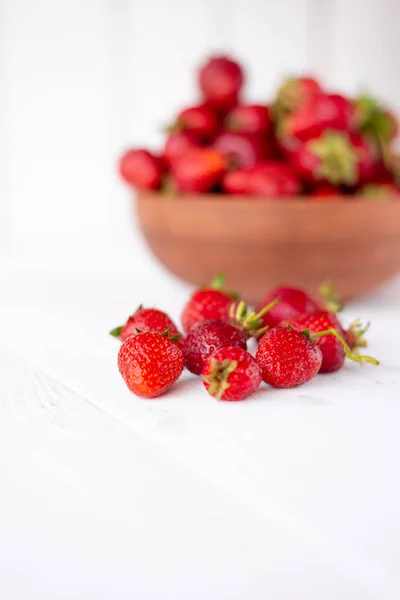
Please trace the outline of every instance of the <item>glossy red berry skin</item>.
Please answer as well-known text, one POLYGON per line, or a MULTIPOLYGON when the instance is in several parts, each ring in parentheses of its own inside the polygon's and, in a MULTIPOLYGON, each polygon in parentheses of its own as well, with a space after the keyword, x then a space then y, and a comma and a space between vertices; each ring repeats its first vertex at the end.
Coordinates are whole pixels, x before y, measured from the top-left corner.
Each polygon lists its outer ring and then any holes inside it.
POLYGON ((298 288, 284 287, 280 287, 275 289, 264 298, 257 307, 256 312, 261 310, 276 298, 279 297, 280 301, 265 314, 262 318, 264 326, 274 327, 283 322, 290 322, 294 319, 304 314, 312 313, 320 309, 318 305, 304 290, 298 288))
POLYGON ((182 374, 185 362, 183 352, 179 346, 163 335, 153 332, 146 332, 128 337, 121 345, 118 356, 118 366, 121 374, 128 388, 135 394, 144 398, 153 398, 165 393, 182 374))
MULTIPOLYGON (((327 311, 317 311, 317 312, 302 316, 290 322, 291 326, 300 331, 308 330, 311 335, 330 329, 335 329, 344 339, 346 335, 338 318, 334 314, 327 311)), ((322 356, 322 361, 320 373, 326 373, 338 371, 343 365, 345 360, 345 353, 343 345, 340 340, 332 335, 327 335, 314 340, 321 350, 322 356)))
POLYGON ((264 382, 278 388, 289 388, 301 385, 313 379, 319 371, 322 363, 322 354, 318 345, 305 334, 287 326, 278 326, 266 332, 260 340, 255 359, 260 365, 264 382))
POLYGON ((259 105, 240 105, 233 108, 226 117, 224 123, 227 130, 243 133, 261 135, 267 135, 271 129, 272 123, 269 109, 267 106, 259 105))
POLYGON ((199 86, 202 92, 204 101, 218 110, 228 110, 234 106, 237 102, 238 96, 243 83, 244 77, 243 71, 241 67, 237 62, 226 56, 216 56, 211 58, 200 68, 198 76, 199 86))
POLYGON ((157 189, 160 187, 163 173, 163 168, 160 160, 148 151, 144 149, 133 149, 126 152, 121 158, 119 164, 120 175, 128 184, 140 189, 157 189))
POLYGON ((204 385, 208 392, 214 397, 220 400, 233 401, 238 401, 243 400, 249 396, 257 390, 262 380, 261 371, 259 366, 253 357, 247 351, 237 347, 225 347, 215 352, 206 359, 201 373, 204 385))
POLYGON ((184 332, 187 334, 196 323, 207 320, 216 320, 229 323, 230 319, 229 311, 233 301, 229 295, 219 290, 211 289, 200 289, 193 293, 183 310, 181 317, 181 321, 184 332))
MULTIPOLYGON (((119 336, 122 343, 131 335, 136 335, 138 329, 142 332, 147 332, 151 331, 159 333, 163 333, 169 329, 169 337, 179 335, 179 331, 174 323, 166 313, 155 308, 144 308, 140 307, 133 315, 129 317, 126 323, 122 327, 119 336)), ((181 337, 179 341, 182 345, 183 341, 181 337)))
POLYGON ((207 320, 196 324, 189 332, 184 343, 183 348, 187 369, 198 376, 202 371, 205 360, 216 351, 222 348, 235 346, 246 350, 247 346, 246 341, 243 335, 237 328, 232 325, 218 321, 207 320))

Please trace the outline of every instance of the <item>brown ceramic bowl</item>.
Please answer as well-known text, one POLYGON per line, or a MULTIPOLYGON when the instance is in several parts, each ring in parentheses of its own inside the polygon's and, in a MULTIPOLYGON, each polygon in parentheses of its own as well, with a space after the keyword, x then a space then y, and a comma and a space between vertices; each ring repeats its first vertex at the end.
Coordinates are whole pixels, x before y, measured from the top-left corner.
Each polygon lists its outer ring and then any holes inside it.
POLYGON ((314 294, 322 282, 329 280, 345 301, 369 292, 396 274, 400 269, 400 201, 369 201, 345 197, 318 202, 302 197, 274 201, 244 197, 237 197, 208 194, 167 197, 157 192, 138 192, 137 197, 137 212, 141 229, 153 253, 171 272, 185 280, 197 285, 211 280, 216 273, 225 271, 228 288, 240 290, 247 302, 257 303, 271 287, 283 284, 304 287, 314 294))

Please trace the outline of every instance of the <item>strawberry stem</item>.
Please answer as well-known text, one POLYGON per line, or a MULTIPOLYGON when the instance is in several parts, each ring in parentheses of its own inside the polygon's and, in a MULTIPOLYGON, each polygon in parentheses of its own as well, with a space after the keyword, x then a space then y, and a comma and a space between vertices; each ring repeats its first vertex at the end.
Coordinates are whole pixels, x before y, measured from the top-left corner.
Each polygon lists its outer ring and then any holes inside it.
POLYGON ((246 332, 253 337, 258 338, 268 330, 270 326, 261 327, 263 323, 262 320, 263 315, 267 313, 274 306, 281 300, 277 297, 260 311, 257 313, 254 311, 248 314, 248 308, 244 301, 241 301, 237 303, 233 303, 230 308, 230 316, 232 323, 246 332))
POLYGON ((118 339, 120 338, 121 333, 123 326, 120 326, 113 329, 109 332, 109 336, 110 335, 118 339))
POLYGON ((331 282, 325 281, 319 288, 319 294, 324 302, 324 306, 329 312, 336 313, 342 311, 344 307, 342 302, 340 298, 336 292, 331 282))
POLYGON ((213 279, 211 283, 211 288, 215 290, 222 290, 225 282, 225 273, 218 273, 213 279))
POLYGON ((229 375, 237 368, 238 364, 237 360, 226 360, 219 362, 213 358, 212 363, 212 371, 210 375, 206 376, 202 376, 202 380, 210 384, 209 388, 207 389, 208 393, 218 400, 221 400, 223 394, 230 386, 228 379, 229 375))
POLYGON ((351 360, 355 362, 368 362, 375 365, 379 365, 379 361, 372 357, 365 355, 354 355, 346 342, 340 334, 336 330, 332 328, 321 332, 315 333, 310 336, 310 339, 316 339, 328 335, 332 335, 341 341, 345 351, 347 357, 351 360))

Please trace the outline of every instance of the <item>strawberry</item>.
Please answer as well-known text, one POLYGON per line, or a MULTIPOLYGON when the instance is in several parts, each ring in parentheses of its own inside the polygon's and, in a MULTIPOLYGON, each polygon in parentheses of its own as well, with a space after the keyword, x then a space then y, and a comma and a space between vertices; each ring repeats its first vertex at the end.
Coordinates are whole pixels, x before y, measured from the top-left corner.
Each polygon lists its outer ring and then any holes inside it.
POLYGON ((213 143, 213 147, 226 157, 229 161, 230 165, 236 167, 251 167, 268 156, 268 147, 266 141, 258 136, 251 134, 239 133, 227 131, 222 131, 215 139, 213 143))
POLYGON ((342 185, 353 186, 361 180, 368 179, 373 172, 376 162, 375 150, 372 144, 357 134, 351 134, 326 130, 321 136, 307 141, 292 153, 291 162, 294 169, 303 180, 312 185, 319 185, 327 183, 334 185, 342 185))
POLYGON ((162 334, 154 332, 143 332, 129 337, 122 343, 118 356, 118 366, 121 374, 128 388, 137 395, 146 398, 152 398, 160 395, 167 391, 180 376, 184 368, 185 359, 181 348, 167 337, 162 334))
POLYGON ((200 322, 193 326, 188 334, 184 343, 183 349, 186 365, 189 371, 195 374, 200 374, 203 368, 204 362, 210 355, 221 348, 234 346, 246 350, 247 347, 245 338, 237 328, 230 324, 219 321, 208 320, 200 322))
POLYGON ((160 187, 163 173, 162 165, 160 160, 148 151, 143 149, 130 149, 121 158, 119 164, 119 169, 121 177, 129 184, 140 189, 157 189, 160 187))
MULTIPOLYGON (((309 330, 300 331, 288 325, 280 325, 269 330, 261 337, 256 355, 256 359, 262 370, 263 380, 273 386, 284 388, 298 386, 311 380, 322 368, 323 360, 323 355, 320 345, 320 340, 324 340, 327 336, 331 336, 340 341, 347 357, 356 362, 369 362, 375 365, 379 364, 377 360, 368 356, 358 356, 353 354, 342 335, 335 328, 330 328, 310 334, 309 330)), ((325 350, 326 361, 325 366, 325 372, 336 370, 342 365, 336 346, 326 345, 325 350)), ((319 327, 319 322, 317 318, 313 323, 314 327, 319 327)), ((326 339, 323 344, 327 344, 326 339)))
POLYGON ((268 384, 280 388, 289 388, 303 384, 313 379, 320 369, 322 362, 322 352, 316 343, 305 334, 287 326, 278 326, 269 330, 261 337, 255 357, 261 368, 263 380, 268 384))
POLYGON ((392 200, 400 200, 400 189, 396 184, 392 183, 371 183, 362 187, 356 194, 368 200, 375 200, 379 201, 392 200))
POLYGON ((269 305, 277 298, 280 298, 279 302, 267 311, 262 317, 263 326, 275 327, 283 322, 290 322, 304 314, 312 313, 320 309, 318 305, 305 291, 297 288, 287 287, 280 287, 271 291, 257 306, 256 311, 259 312, 269 305))
POLYGON ((204 385, 210 395, 219 400, 238 401, 245 399, 257 390, 262 380, 260 367, 253 357, 246 351, 239 347, 224 347, 210 355, 205 361, 201 373, 204 385))
POLYGON ((296 175, 289 165, 275 161, 271 161, 256 164, 249 174, 247 185, 248 193, 253 196, 274 198, 275 197, 284 197, 296 195, 300 192, 301 188, 300 182, 296 175))
POLYGON ((194 134, 188 131, 180 131, 175 133, 171 133, 166 140, 164 148, 163 157, 166 165, 170 168, 177 158, 185 154, 188 149, 194 146, 199 146, 198 140, 194 134))
POLYGON ((298 110, 291 113, 281 120, 278 124, 278 131, 281 136, 288 136, 303 141, 319 136, 327 129, 346 131, 350 131, 353 129, 354 117, 354 107, 352 102, 343 96, 336 94, 321 94, 311 97, 302 104, 298 110))
POLYGON ((238 105, 229 112, 225 118, 224 124, 226 130, 239 133, 252 134, 263 136, 267 135, 271 130, 272 125, 271 121, 269 108, 267 106, 259 105, 238 105))
POLYGON ((283 82, 277 93, 277 97, 273 106, 274 115, 278 118, 284 114, 293 112, 299 109, 302 105, 322 92, 320 85, 315 78, 302 76, 304 77, 290 78, 283 82))
POLYGON ((214 279, 209 287, 204 287, 197 290, 192 294, 184 308, 181 317, 181 323, 186 334, 196 323, 207 320, 217 320, 230 323, 230 308, 232 303, 236 297, 236 294, 227 291, 223 289, 224 281, 224 274, 219 274, 214 279))
POLYGON ((171 168, 172 176, 172 186, 182 192, 209 192, 214 188, 222 176, 226 168, 226 160, 222 154, 216 150, 211 148, 192 147, 187 149, 186 153, 176 158, 173 163, 171 168))
POLYGON ((183 343, 182 337, 174 323, 166 313, 155 308, 144 308, 141 304, 132 316, 130 316, 124 325, 117 327, 109 333, 123 342, 130 336, 137 334, 137 329, 141 332, 151 332, 163 333, 168 331, 168 337, 182 345, 183 343))
POLYGON ((216 134, 219 124, 215 112, 209 107, 205 105, 200 105, 187 108, 180 112, 175 123, 171 128, 172 132, 186 131, 191 133, 199 140, 204 142, 208 140, 216 134))
MULTIPOLYGON (((293 320, 289 323, 293 328, 299 331, 308 330, 311 335, 334 328, 344 339, 345 333, 339 320, 336 315, 327 311, 320 310, 310 314, 303 315, 293 320)), ((345 351, 341 340, 334 336, 330 335, 326 335, 317 339, 317 343, 322 353, 322 363, 320 369, 320 373, 325 373, 337 371, 343 366, 345 358, 345 351)))
POLYGON ((228 57, 222 56, 216 56, 209 59, 207 63, 202 66, 199 71, 198 76, 199 85, 206 102, 215 108, 225 110, 229 109, 237 103, 238 95, 243 83, 244 77, 242 68, 238 63, 228 57))
POLYGON ((225 173, 223 177, 221 182, 223 191, 227 194, 242 195, 249 194, 249 183, 250 177, 252 170, 249 168, 237 168, 239 169, 234 169, 225 173))

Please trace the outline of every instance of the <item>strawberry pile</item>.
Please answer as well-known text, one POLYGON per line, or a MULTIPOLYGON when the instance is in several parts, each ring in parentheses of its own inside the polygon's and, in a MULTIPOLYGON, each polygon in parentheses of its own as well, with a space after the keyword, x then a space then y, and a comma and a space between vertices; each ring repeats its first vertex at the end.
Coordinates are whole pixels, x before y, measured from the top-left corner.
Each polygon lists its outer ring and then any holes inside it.
POLYGON ((119 170, 123 179, 133 188, 188 193, 218 193, 269 198, 276 198, 306 195, 315 200, 328 201, 338 195, 359 195, 367 199, 398 198, 400 194, 400 158, 394 154, 393 144, 398 132, 398 124, 395 116, 373 97, 364 95, 354 99, 327 90, 314 78, 304 76, 285 80, 270 104, 247 104, 242 95, 245 76, 243 67, 231 58, 217 55, 202 65, 197 74, 200 102, 196 105, 183 109, 173 121, 161 152, 156 154, 141 148, 128 150, 120 159, 119 170))
POLYGON ((245 399, 257 390, 262 381, 276 388, 288 388, 298 386, 310 381, 319 373, 336 372, 342 368, 346 357, 353 361, 379 364, 373 357, 359 354, 358 347, 367 345, 362 336, 366 330, 357 321, 345 330, 333 308, 338 306, 329 288, 325 286, 324 299, 318 300, 311 297, 303 290, 287 287, 278 288, 268 293, 255 312, 250 312, 244 302, 223 287, 223 278, 219 275, 210 286, 195 290, 184 307, 181 318, 186 337, 180 334, 177 327, 167 314, 157 309, 139 307, 123 326, 113 329, 110 333, 121 341, 118 357, 119 370, 129 389, 137 395, 146 398, 154 398, 166 392, 180 377, 185 367, 192 373, 201 376, 204 386, 210 395, 219 400, 236 401, 245 399), (254 357, 248 352, 247 343, 252 336, 259 343, 254 357))

